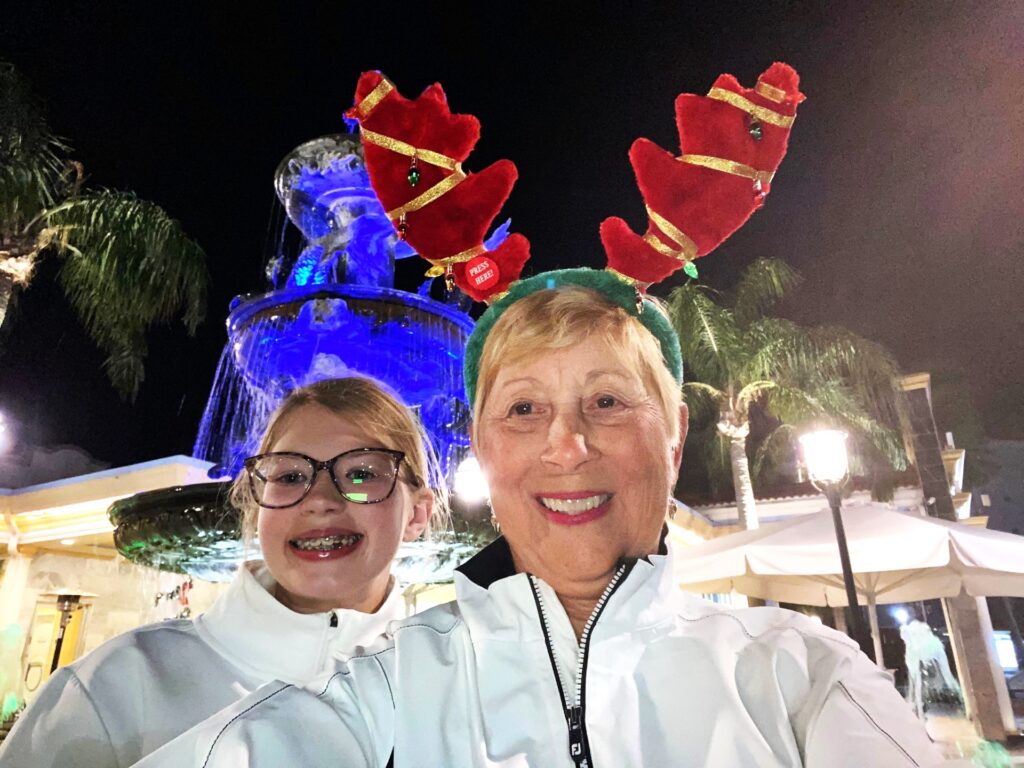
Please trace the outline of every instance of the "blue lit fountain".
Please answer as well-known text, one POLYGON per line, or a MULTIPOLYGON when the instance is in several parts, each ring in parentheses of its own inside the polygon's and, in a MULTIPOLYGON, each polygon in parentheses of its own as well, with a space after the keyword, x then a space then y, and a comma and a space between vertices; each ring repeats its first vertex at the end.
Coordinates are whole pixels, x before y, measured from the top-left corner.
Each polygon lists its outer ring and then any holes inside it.
POLYGON ((261 295, 240 297, 233 302, 227 322, 228 340, 192 454, 215 463, 210 477, 233 476, 250 453, 269 414, 291 388, 321 379, 355 373, 370 375, 390 385, 418 413, 439 454, 442 470, 448 475, 468 450, 462 369, 463 351, 473 323, 465 312, 469 301, 456 299, 448 304, 429 298, 427 282, 417 294, 394 289, 394 260, 416 254, 399 238, 369 184, 358 139, 353 136, 325 136, 299 146, 280 163, 275 176, 276 192, 290 220, 306 239, 302 251, 290 266, 279 253, 266 269, 274 290, 261 295))
MULTIPOLYGON (((253 453, 270 413, 292 388, 325 378, 364 373, 386 383, 417 412, 438 453, 441 469, 450 482, 469 448, 462 368, 465 343, 473 325, 468 315, 469 299, 456 291, 445 304, 429 297, 430 280, 415 293, 394 289, 395 260, 415 255, 399 238, 369 184, 357 136, 328 135, 300 145, 281 162, 275 175, 275 189, 288 217, 304 237, 302 251, 292 261, 279 251, 266 267, 271 291, 234 299, 227 320, 228 336, 192 454, 213 463, 211 480, 236 476, 244 457, 253 453)), ((238 513, 227 503, 224 481, 153 491, 114 503, 110 511, 118 550, 132 561, 209 580, 228 580, 245 553, 239 540, 238 513)), ((451 567, 494 534, 478 521, 456 521, 456 529, 405 550, 400 556, 406 582, 450 579, 451 567)), ((493 248, 505 236, 506 223, 487 244, 493 248)))

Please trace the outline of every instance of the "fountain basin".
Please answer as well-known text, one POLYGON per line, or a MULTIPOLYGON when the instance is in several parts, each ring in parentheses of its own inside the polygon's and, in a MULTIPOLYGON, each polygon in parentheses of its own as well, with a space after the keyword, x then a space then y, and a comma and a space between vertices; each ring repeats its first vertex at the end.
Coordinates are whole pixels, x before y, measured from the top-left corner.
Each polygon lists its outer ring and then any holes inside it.
POLYGON ((245 555, 245 548, 241 541, 240 514, 228 501, 229 482, 213 482, 148 491, 114 502, 108 509, 108 516, 115 529, 113 536, 115 545, 119 552, 134 563, 163 570, 189 574, 207 581, 229 581, 245 555))

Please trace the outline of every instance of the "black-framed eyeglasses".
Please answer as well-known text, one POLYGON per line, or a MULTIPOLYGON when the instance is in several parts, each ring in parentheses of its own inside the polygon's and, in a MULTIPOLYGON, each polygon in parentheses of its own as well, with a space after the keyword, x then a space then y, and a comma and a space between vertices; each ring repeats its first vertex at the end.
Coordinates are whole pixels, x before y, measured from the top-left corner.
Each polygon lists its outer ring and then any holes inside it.
POLYGON ((303 500, 311 490, 321 470, 327 471, 336 489, 348 501, 360 504, 371 504, 383 501, 390 497, 397 483, 400 464, 405 457, 404 452, 378 448, 357 448, 342 453, 327 461, 319 461, 298 452, 272 452, 249 457, 242 462, 248 474, 251 491, 257 503, 262 507, 276 509, 294 506, 303 500))

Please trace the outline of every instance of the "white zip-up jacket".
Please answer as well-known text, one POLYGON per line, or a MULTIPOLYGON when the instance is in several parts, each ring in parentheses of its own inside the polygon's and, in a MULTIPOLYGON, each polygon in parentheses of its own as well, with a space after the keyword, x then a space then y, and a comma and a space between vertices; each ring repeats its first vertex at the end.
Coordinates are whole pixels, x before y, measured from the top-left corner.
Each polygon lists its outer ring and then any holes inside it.
POLYGON ((770 608, 727 610, 681 592, 673 581, 670 553, 623 565, 621 576, 597 607, 587 642, 578 645, 570 622, 552 590, 538 578, 515 573, 508 545, 501 538, 458 570, 457 601, 397 623, 379 644, 359 651, 326 679, 304 689, 277 683, 268 685, 151 755, 141 766, 379 766, 446 768, 574 768, 665 768, 671 766, 722 768, 895 768, 938 765, 941 756, 890 681, 846 637, 793 612, 770 608))
POLYGON ((334 667, 336 650, 353 648, 381 635, 388 623, 405 615, 402 593, 394 586, 383 606, 373 615, 347 609, 315 614, 298 614, 285 607, 269 591, 274 581, 262 563, 249 563, 208 610, 194 619, 172 620, 140 627, 111 639, 83 658, 54 672, 0 747, 0 765, 4 768, 112 768, 125 768, 244 695, 275 679, 301 686, 334 667))

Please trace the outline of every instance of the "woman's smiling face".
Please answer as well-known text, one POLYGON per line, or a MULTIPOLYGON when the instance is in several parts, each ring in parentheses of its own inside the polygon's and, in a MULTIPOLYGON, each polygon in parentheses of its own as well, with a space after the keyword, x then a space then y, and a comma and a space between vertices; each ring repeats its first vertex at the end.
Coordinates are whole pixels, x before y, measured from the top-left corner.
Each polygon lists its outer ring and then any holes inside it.
POLYGON ((621 556, 642 556, 657 551, 670 493, 677 473, 686 430, 684 406, 680 434, 673 440, 673 428, 658 402, 641 379, 605 341, 591 337, 569 348, 545 352, 523 365, 502 367, 474 425, 474 449, 488 481, 494 513, 510 545, 519 570, 535 573, 550 583, 602 579, 613 570, 621 556))
MULTIPOLYGON (((301 613, 321 612, 337 608, 350 608, 373 613, 385 598, 390 576, 390 567, 400 542, 417 538, 430 516, 432 498, 429 491, 412 487, 402 480, 410 475, 407 467, 400 466, 397 484, 389 498, 375 504, 354 504, 341 496, 327 472, 321 469, 307 495, 296 505, 280 509, 260 508, 257 526, 260 545, 265 562, 278 585, 277 597, 283 604, 301 613), (335 546, 328 551, 310 550, 310 542, 331 537, 335 546)), ((266 452, 296 452, 324 462, 354 448, 392 448, 359 429, 353 422, 317 405, 303 405, 287 416, 280 434, 266 452)))

